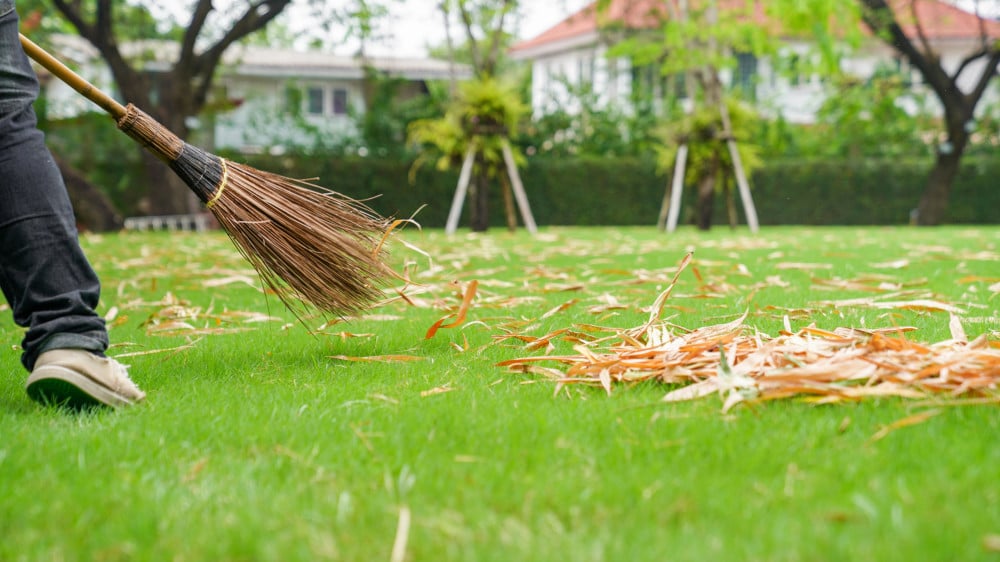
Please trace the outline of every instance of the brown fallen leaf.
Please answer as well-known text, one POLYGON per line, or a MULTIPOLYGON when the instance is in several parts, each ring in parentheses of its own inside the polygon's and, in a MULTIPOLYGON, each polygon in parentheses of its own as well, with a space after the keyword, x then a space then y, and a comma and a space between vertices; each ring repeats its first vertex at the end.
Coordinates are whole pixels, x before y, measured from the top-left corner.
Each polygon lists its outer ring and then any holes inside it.
POLYGON ((960 343, 968 343, 968 338, 959 317, 951 312, 950 317, 949 327, 953 340, 960 343))
POLYGON ((820 269, 832 269, 834 265, 823 263, 811 263, 789 262, 782 262, 775 265, 775 268, 781 270, 804 270, 804 271, 820 269))
POLYGON ((449 392, 456 390, 456 389, 446 384, 442 386, 433 388, 422 392, 420 394, 421 397, 425 397, 430 396, 441 394, 449 392))
POLYGON ((579 302, 579 299, 572 299, 551 309, 542 315, 539 319, 545 319, 549 318, 570 308, 579 302))
POLYGON ((357 356, 333 355, 328 358, 344 361, 355 362, 373 362, 384 363, 407 362, 421 361, 425 359, 422 357, 407 355, 390 355, 368 356, 357 356))
MULTIPOLYGON (((670 293, 670 286, 656 300, 644 325, 629 330, 578 324, 574 328, 593 337, 572 339, 574 354, 526 357, 506 360, 497 365, 522 373, 540 375, 556 382, 558 389, 572 384, 594 386, 609 392, 616 384, 653 380, 680 386, 667 394, 663 400, 669 402, 695 399, 718 394, 725 400, 724 410, 739 404, 751 405, 772 400, 801 397, 814 404, 828 404, 882 397, 893 397, 941 402, 936 396, 948 397, 949 405, 995 403, 1000 385, 1000 342, 993 342, 983 333, 972 342, 963 341, 960 324, 951 326, 953 339, 935 343, 920 343, 904 336, 913 327, 839 328, 829 330, 810 325, 793 332, 786 314, 783 329, 777 338, 746 328, 747 313, 730 322, 688 330, 659 319, 670 293), (720 368, 723 346, 725 350, 725 369, 720 368)), ((924 413, 886 427, 873 438, 879 440, 894 429, 919 422, 933 414, 924 413)), ((913 305, 923 307, 945 303, 918 299, 881 303, 885 306, 913 305)), ((509 333, 506 337, 534 343, 538 338, 521 338, 509 333)), ((864 299, 862 304, 869 305, 876 301, 864 299)))
POLYGON ((868 442, 874 442, 883 439, 892 432, 898 429, 911 426, 922 423, 935 416, 940 414, 942 410, 934 409, 909 416, 896 421, 884 427, 871 436, 868 442))
POLYGON ((478 284, 477 280, 472 280, 467 284, 461 304, 457 312, 446 316, 435 322, 428 330, 424 339, 430 339, 434 337, 439 329, 456 327, 464 322, 468 311, 475 296, 478 284), (443 323, 451 318, 455 318, 452 322, 445 324, 443 323))
POLYGON ((871 267, 877 269, 902 269, 908 267, 910 264, 910 260, 905 258, 897 260, 888 262, 876 263, 871 264, 871 267))

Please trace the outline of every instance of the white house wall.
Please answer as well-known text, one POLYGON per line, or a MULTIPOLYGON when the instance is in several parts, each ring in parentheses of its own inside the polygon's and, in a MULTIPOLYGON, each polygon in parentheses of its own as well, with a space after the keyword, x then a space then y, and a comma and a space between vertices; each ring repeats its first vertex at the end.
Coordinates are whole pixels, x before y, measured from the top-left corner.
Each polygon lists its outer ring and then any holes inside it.
MULTIPOLYGON (((606 47, 595 42, 584 44, 578 43, 562 50, 549 48, 536 54, 522 57, 531 59, 533 72, 532 89, 532 108, 537 117, 561 108, 573 113, 580 110, 580 101, 566 87, 564 82, 579 84, 582 79, 580 69, 588 59, 594 59, 593 90, 597 95, 598 105, 613 104, 626 108, 631 92, 631 69, 627 59, 610 60, 606 56, 606 47)), ((773 117, 780 116, 792 123, 812 123, 816 121, 818 111, 829 95, 827 86, 818 74, 803 75, 796 85, 790 78, 779 73, 768 59, 760 59, 758 63, 757 100, 762 111, 773 117)), ((841 67, 844 72, 865 79, 870 78, 880 65, 894 64, 897 54, 883 43, 870 43, 842 60, 841 67)), ((953 72, 967 54, 976 48, 969 40, 935 41, 932 46, 940 53, 945 70, 953 72)), ((929 110, 940 115, 942 109, 930 90, 919 84, 921 78, 914 72, 914 94, 898 101, 899 105, 908 111, 929 110)), ((971 91, 986 62, 981 60, 969 66, 958 81, 963 92, 971 91)), ((795 52, 804 57, 813 56, 811 43, 800 41, 789 41, 784 47, 787 52, 795 52)), ((999 102, 998 88, 993 87, 978 106, 981 111, 988 105, 999 102)), ((720 75, 726 83, 732 74, 724 70, 720 75)))
POLYGON ((357 136, 357 131, 352 114, 362 114, 365 109, 360 83, 344 80, 296 80, 282 83, 266 78, 229 77, 222 81, 229 100, 243 100, 240 106, 217 116, 215 124, 215 148, 260 152, 280 153, 296 147, 314 147, 317 143, 334 144, 357 136), (335 89, 346 90, 350 109, 348 114, 338 115, 327 113, 323 115, 310 115, 303 106, 301 115, 308 125, 315 128, 315 132, 307 132, 297 125, 295 118, 286 106, 287 96, 286 88, 292 86, 304 89, 311 86, 320 87, 329 92, 335 89))
POLYGON ((573 50, 541 56, 533 61, 532 100, 533 111, 536 116, 563 109, 571 113, 578 112, 581 108, 580 99, 571 91, 570 87, 578 87, 582 84, 589 84, 596 95, 598 107, 603 107, 609 104, 621 104, 628 100, 631 93, 630 66, 626 59, 609 59, 606 55, 606 48, 591 46, 578 47, 573 50))

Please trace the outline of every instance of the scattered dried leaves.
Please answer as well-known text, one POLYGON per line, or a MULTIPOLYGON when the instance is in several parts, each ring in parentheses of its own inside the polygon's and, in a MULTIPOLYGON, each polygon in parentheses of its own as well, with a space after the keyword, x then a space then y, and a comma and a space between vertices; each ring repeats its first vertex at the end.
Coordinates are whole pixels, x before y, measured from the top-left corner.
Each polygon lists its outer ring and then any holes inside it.
MULTIPOLYGON (((634 329, 615 330, 613 336, 575 343, 572 355, 522 357, 498 363, 515 371, 541 375, 557 382, 556 393, 569 383, 598 386, 610 394, 613 384, 654 380, 679 386, 664 395, 663 402, 679 402, 718 394, 723 400, 723 412, 736 406, 798 396, 822 404, 889 396, 920 399, 935 396, 987 399, 997 397, 1000 380, 1000 346, 982 335, 969 342, 958 316, 961 308, 929 299, 899 301, 856 299, 822 303, 833 307, 864 306, 873 308, 949 312, 951 339, 930 345, 910 341, 904 334, 914 328, 868 329, 840 328, 830 331, 810 325, 792 333, 786 315, 784 331, 774 338, 744 325, 749 311, 731 322, 688 330, 659 320, 679 274, 690 262, 691 254, 686 255, 669 286, 655 300, 646 323, 634 329), (558 364, 560 368, 544 367, 541 363, 558 364)), ((922 422, 937 413, 933 411, 915 415, 885 427, 872 438, 877 441, 895 429, 922 422)), ((549 351, 551 338, 568 332, 564 329, 534 341, 510 334, 503 339, 517 338, 538 349, 538 341, 544 341, 549 351)))

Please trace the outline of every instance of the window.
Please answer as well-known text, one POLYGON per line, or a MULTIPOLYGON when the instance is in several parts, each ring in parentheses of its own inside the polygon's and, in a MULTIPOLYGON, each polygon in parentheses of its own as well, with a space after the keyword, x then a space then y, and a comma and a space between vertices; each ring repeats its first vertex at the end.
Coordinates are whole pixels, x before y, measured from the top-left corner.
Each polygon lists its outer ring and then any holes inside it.
POLYGON ((737 53, 736 57, 737 61, 733 82, 733 87, 739 90, 750 99, 755 99, 758 60, 753 54, 747 53, 737 53))
POLYGON ((673 87, 672 89, 675 99, 687 99, 689 95, 687 80, 687 73, 676 73, 669 77, 673 87))
POLYGON ((791 86, 800 86, 808 83, 804 73, 806 62, 799 54, 792 54, 786 61, 789 80, 791 86))
POLYGON ((320 87, 309 87, 307 90, 307 113, 314 115, 322 115, 324 112, 324 90, 320 87))
POLYGON ((582 85, 592 85, 594 78, 595 62, 593 57, 589 56, 583 56, 578 61, 578 73, 579 83, 582 85))
POLYGON ((334 115, 346 115, 348 111, 348 93, 346 89, 333 89, 333 104, 332 111, 334 115))

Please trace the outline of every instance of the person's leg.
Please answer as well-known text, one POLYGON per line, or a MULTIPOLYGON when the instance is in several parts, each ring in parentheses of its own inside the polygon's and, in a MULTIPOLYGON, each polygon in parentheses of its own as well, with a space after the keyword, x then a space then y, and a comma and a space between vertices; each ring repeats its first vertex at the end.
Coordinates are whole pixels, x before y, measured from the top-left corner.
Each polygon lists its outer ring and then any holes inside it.
POLYGON ((103 320, 94 310, 98 302, 100 289, 99 281, 79 246, 74 214, 60 173, 37 127, 32 105, 38 94, 37 78, 19 44, 17 18, 11 0, 0 0, 0 29, 0 261, 0 287, 11 306, 17 324, 28 328, 23 343, 23 363, 30 371, 39 353, 47 349, 74 347, 101 353, 108 347, 108 338, 103 320))
POLYGON ((74 214, 60 173, 39 129, 32 105, 38 94, 37 78, 18 40, 18 19, 12 0, 0 0, 0 288, 11 307, 15 322, 27 330, 23 342, 22 363, 32 374, 28 381, 29 395, 38 400, 58 401, 64 398, 78 404, 95 403, 115 405, 141 399, 143 394, 131 384, 121 365, 102 357, 109 344, 104 320, 95 311, 100 295, 100 282, 80 247, 74 214), (94 385, 123 395, 107 399, 93 390, 94 385))

